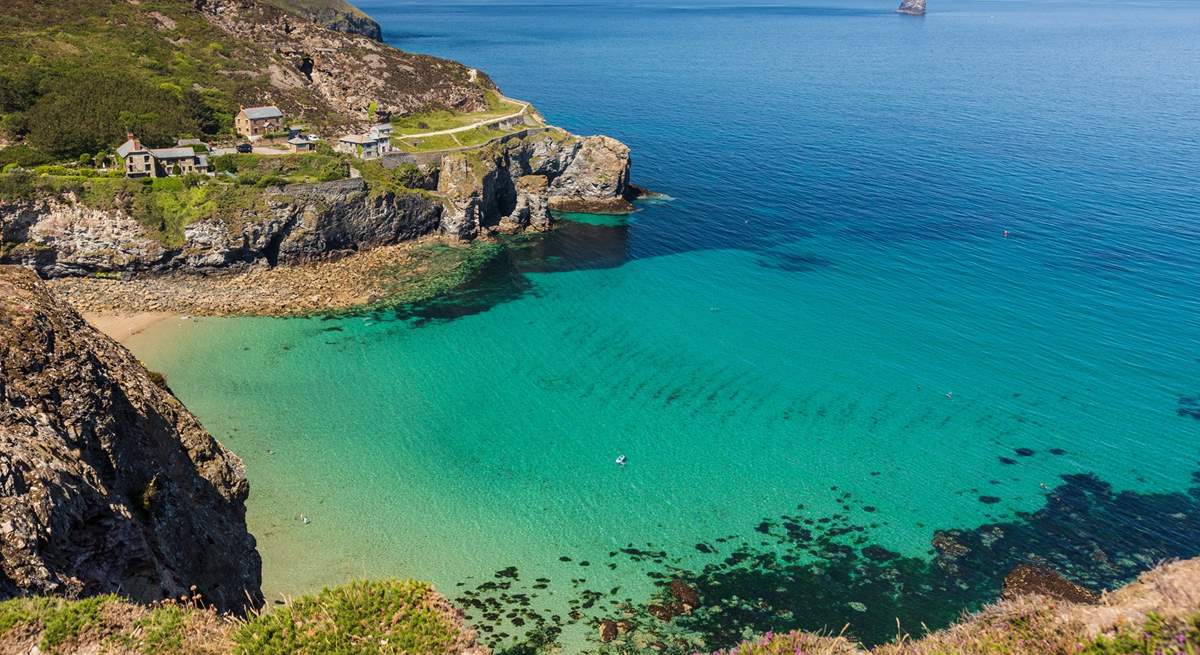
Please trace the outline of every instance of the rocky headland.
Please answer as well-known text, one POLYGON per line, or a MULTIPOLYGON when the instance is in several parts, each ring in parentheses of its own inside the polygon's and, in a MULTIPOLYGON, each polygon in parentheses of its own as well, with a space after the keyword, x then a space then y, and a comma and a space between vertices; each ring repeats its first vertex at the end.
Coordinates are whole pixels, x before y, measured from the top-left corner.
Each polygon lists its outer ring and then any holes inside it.
MULTIPOLYGON (((73 278, 58 285, 83 311, 158 310, 192 313, 252 313, 278 315, 342 309, 381 302, 389 293, 403 299, 406 291, 395 284, 399 278, 411 278, 409 289, 439 289, 446 276, 422 281, 417 273, 439 268, 446 258, 421 268, 427 248, 402 246, 439 240, 453 252, 464 252, 457 246, 505 232, 548 229, 554 211, 630 212, 629 148, 608 137, 577 137, 551 127, 501 140, 482 149, 448 154, 425 169, 419 189, 383 188, 362 177, 312 184, 297 184, 254 190, 254 202, 185 224, 177 238, 166 238, 153 220, 137 214, 132 202, 93 202, 84 190, 36 191, 18 199, 0 200, 0 263, 28 266, 46 278, 73 278), (339 260, 335 268, 314 265, 339 260)), ((384 166, 408 165, 402 157, 385 161, 384 166)))
POLYGON ((343 0, 268 0, 273 4, 332 30, 365 36, 376 41, 382 41, 382 33, 380 25, 363 11, 343 0))
POLYGON ((30 269, 15 267, 0 268, 0 597, 33 594, 80 597, 113 592, 142 603, 197 594, 219 610, 240 613, 260 604, 261 561, 245 522, 245 502, 249 489, 241 461, 217 442, 172 394, 125 349, 90 327, 75 311, 55 297, 30 269))
POLYGON ((926 0, 903 0, 896 11, 899 13, 913 15, 924 15, 926 12, 926 0))

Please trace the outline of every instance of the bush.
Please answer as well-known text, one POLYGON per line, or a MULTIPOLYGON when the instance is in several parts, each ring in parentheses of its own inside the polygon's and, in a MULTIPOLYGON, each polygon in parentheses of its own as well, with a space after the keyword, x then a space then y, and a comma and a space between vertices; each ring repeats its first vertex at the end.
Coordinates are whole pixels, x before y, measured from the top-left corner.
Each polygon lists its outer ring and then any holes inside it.
POLYGON ((51 163, 53 158, 42 152, 25 145, 15 145, 0 150, 0 166, 5 166, 9 164, 14 164, 28 168, 40 165, 51 163))
POLYGON ((35 193, 34 175, 28 171, 20 170, 14 170, 0 175, 0 200, 13 201, 31 199, 35 193))
POLYGON ((452 608, 435 595, 428 584, 410 581, 386 581, 356 582, 323 591, 315 597, 305 597, 253 619, 241 627, 234 636, 238 653, 246 655, 280 655, 296 653, 342 653, 349 654, 416 653, 434 655, 449 652, 459 635, 452 608))

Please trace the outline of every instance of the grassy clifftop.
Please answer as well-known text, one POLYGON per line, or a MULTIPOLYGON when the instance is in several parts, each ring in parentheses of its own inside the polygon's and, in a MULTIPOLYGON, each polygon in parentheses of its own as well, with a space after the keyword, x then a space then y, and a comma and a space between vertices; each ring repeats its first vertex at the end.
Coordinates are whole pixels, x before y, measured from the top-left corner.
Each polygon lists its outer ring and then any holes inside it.
MULTIPOLYGON (((311 655, 405 653, 411 655, 486 655, 488 650, 476 644, 474 631, 462 623, 461 614, 426 584, 412 582, 386 581, 354 583, 305 597, 250 620, 232 619, 198 607, 196 602, 170 603, 149 607, 131 605, 111 595, 72 601, 43 598, 17 599, 0 603, 0 652, 26 653, 35 645, 46 654, 95 653, 250 655, 296 653, 311 655)), ((713 655, 1194 655, 1200 652, 1200 559, 1156 567, 1128 586, 1107 594, 1094 604, 1077 603, 1035 594, 1001 601, 947 629, 916 638, 899 634, 895 642, 866 651, 844 637, 805 633, 769 634, 713 655)), ((603 655, 695 655, 664 643, 628 643, 619 640, 595 647, 603 655)), ((513 645, 503 652, 526 655, 557 653, 557 648, 530 641, 513 645)))
POLYGON ((408 581, 356 582, 297 599, 249 620, 233 619, 202 607, 202 599, 187 599, 150 606, 134 605, 110 595, 74 600, 31 598, 0 601, 0 652, 40 652, 48 654, 90 653, 250 655, 325 654, 343 653, 372 654, 454 655, 486 652, 475 646, 474 632, 462 624, 460 613, 427 584, 408 581))

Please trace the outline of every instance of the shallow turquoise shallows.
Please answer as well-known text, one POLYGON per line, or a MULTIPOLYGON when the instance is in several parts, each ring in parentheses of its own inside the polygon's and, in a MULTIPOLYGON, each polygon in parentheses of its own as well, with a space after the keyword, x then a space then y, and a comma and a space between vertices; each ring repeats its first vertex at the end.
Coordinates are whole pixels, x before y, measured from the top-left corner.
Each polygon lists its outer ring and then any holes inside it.
POLYGON ((467 608, 488 642, 503 646, 531 627, 561 630, 569 651, 585 648, 596 618, 620 615, 619 603, 641 607, 674 578, 698 590, 705 608, 675 620, 687 637, 714 649, 749 634, 793 627, 842 629, 871 642, 946 622, 996 596, 1003 574, 1018 562, 1043 561, 1086 585, 1117 585, 1162 557, 1200 555, 1200 90, 1200 6, 1190 2, 932 2, 924 19, 895 15, 892 1, 756 4, 408 4, 361 1, 396 46, 458 59, 486 70, 509 95, 533 100, 551 121, 581 133, 608 133, 632 146, 635 181, 672 198, 643 203, 630 219, 569 216, 555 232, 531 244, 515 244, 475 283, 434 304, 336 320, 175 319, 137 337, 132 347, 246 464, 252 487, 248 521, 260 544, 268 595, 298 594, 357 577, 427 578, 467 608))

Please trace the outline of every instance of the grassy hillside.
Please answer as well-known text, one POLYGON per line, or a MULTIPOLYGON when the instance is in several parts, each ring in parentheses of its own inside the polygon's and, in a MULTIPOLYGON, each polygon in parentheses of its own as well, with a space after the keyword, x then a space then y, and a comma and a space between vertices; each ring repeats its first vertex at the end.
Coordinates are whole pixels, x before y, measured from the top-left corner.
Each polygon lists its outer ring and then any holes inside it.
MULTIPOLYGON (((191 600, 148 607, 132 605, 111 595, 73 601, 33 597, 0 602, 0 653, 28 653, 35 646, 48 655, 82 653, 253 655, 359 655, 382 654, 433 655, 488 655, 458 611, 426 584, 389 580, 378 582, 358 582, 303 597, 246 621, 219 615, 191 600)), ((712 655, 1195 655, 1200 652, 1200 559, 1156 567, 1128 586, 1109 593, 1091 605, 1032 594, 999 602, 951 627, 918 638, 899 633, 895 641, 867 651, 845 637, 798 632, 765 635, 712 655)), ((583 651, 604 655, 694 655, 695 651, 663 639, 635 640, 623 635, 610 643, 595 643, 583 651)), ((499 652, 511 655, 552 655, 563 651, 556 644, 534 638, 511 643, 499 652)))
POLYGON ((452 655, 469 650, 474 644, 474 633, 462 625, 458 612, 426 583, 390 580, 353 583, 301 598, 247 621, 222 616, 201 607, 202 599, 146 607, 130 604, 112 595, 76 600, 45 598, 16 599, 0 602, 0 652, 30 652, 34 647, 47 655, 83 652, 132 653, 148 655, 195 654, 283 655, 292 653, 327 654, 391 654, 452 655))
MULTIPOLYGON (((0 150, 0 166, 13 161, 28 166, 114 148, 131 129, 150 146, 171 145, 177 137, 201 137, 232 133, 232 118, 239 104, 269 102, 279 105, 289 117, 317 127, 341 128, 367 120, 366 110, 341 97, 339 80, 353 80, 356 93, 373 95, 384 105, 402 113, 425 109, 482 107, 489 82, 470 79, 466 68, 453 62, 403 53, 371 41, 281 20, 280 10, 246 0, 235 5, 235 30, 217 26, 189 0, 6 0, 0 16, 0 146, 6 141, 18 147, 0 150), (299 72, 306 62, 292 49, 309 47, 322 51, 324 77, 315 81, 299 72), (372 56, 384 66, 363 79, 379 86, 364 86, 357 62, 372 56)), ((270 0, 297 8, 345 4, 335 0, 270 0)))
POLYGON ((11 138, 23 138, 32 150, 53 158, 72 157, 115 145, 127 130, 134 129, 145 142, 153 146, 173 144, 177 135, 201 136, 230 130, 236 97, 249 94, 265 82, 253 76, 237 77, 222 74, 261 59, 250 48, 225 39, 185 3, 171 0, 132 3, 104 0, 9 0, 0 20, 0 129, 11 138))

